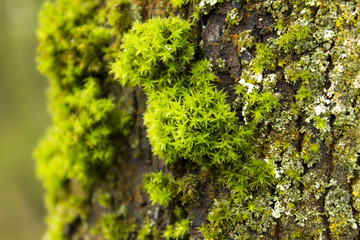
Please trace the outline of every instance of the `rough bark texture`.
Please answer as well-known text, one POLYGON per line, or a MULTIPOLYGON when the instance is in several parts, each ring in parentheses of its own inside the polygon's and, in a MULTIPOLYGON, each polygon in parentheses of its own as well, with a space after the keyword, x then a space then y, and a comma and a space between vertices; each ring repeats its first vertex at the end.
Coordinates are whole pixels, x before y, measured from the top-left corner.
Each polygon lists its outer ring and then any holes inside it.
MULTIPOLYGON (((102 90, 101 99, 112 99, 115 104, 114 112, 120 109, 128 114, 122 122, 122 129, 112 126, 117 120, 105 122, 114 133, 106 134, 107 144, 114 144, 116 157, 86 162, 87 157, 79 171, 59 177, 58 184, 46 184, 53 177, 41 170, 39 174, 48 189, 49 229, 46 239, 278 239, 359 239, 360 184, 359 179, 359 114, 360 72, 359 55, 360 51, 359 1, 274 1, 191 1, 176 9, 169 1, 148 0, 131 2, 110 0, 92 2, 89 20, 102 9, 108 9, 102 15, 110 15, 121 21, 96 20, 103 28, 120 30, 101 43, 109 48, 98 59, 106 62, 95 68, 89 63, 74 81, 66 81, 61 69, 54 73, 44 67, 39 68, 52 79, 53 85, 73 94, 72 85, 83 89, 85 77, 97 77, 102 90), (135 18, 145 22, 154 17, 168 18, 172 14, 193 22, 190 40, 195 47, 194 62, 206 58, 212 61, 212 70, 217 77, 216 87, 227 94, 227 103, 236 114, 238 126, 251 130, 251 152, 240 156, 236 161, 206 164, 180 158, 169 164, 152 152, 143 118, 147 108, 147 92, 140 87, 121 87, 108 72, 121 43, 123 34, 130 29, 135 18), (143 186, 145 174, 159 171, 170 176, 174 196, 168 204, 153 204, 143 186), (260 165, 265 164, 272 170, 270 175, 260 165), (245 197, 237 186, 245 187, 245 197), (190 229, 182 232, 181 223, 190 229), (125 20, 127 25, 119 27, 125 20)), ((40 62, 46 62, 49 54, 44 46, 39 48, 40 62)), ((38 153, 39 162, 51 162, 49 155, 38 153)), ((53 90, 51 102, 59 101, 63 95, 53 90)), ((54 58, 62 58, 63 49, 52 54, 54 58)), ((70 116, 79 115, 79 107, 71 110, 70 116)), ((74 58, 81 57, 82 51, 77 48, 74 58)), ((66 155, 66 158, 76 158, 76 153, 66 155)), ((97 125, 86 129, 91 133, 97 125)), ((86 24, 80 20, 74 26, 86 24)), ((53 154, 64 157, 62 152, 53 154)), ((50 44, 39 37, 45 45, 50 44)))

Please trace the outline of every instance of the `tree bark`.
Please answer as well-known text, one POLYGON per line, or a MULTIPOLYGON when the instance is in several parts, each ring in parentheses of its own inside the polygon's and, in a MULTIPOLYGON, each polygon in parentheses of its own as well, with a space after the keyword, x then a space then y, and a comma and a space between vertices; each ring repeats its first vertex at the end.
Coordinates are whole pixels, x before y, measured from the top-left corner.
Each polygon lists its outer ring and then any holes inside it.
MULTIPOLYGON (((84 79, 90 77, 98 78, 102 93, 98 99, 112 99, 116 110, 125 112, 121 131, 110 120, 98 124, 108 124, 114 132, 106 136, 106 144, 113 144, 116 157, 102 161, 85 161, 79 171, 57 178, 60 184, 47 184, 57 173, 46 174, 44 169, 38 172, 48 191, 47 201, 49 210, 47 239, 283 239, 359 239, 360 184, 359 179, 359 105, 360 71, 359 56, 360 50, 359 1, 275 1, 184 1, 180 8, 175 2, 146 0, 133 2, 109 0, 94 2, 89 12, 74 11, 63 4, 60 10, 50 19, 56 22, 57 14, 72 13, 92 19, 104 9, 105 21, 96 20, 96 24, 112 31, 112 39, 102 42, 109 50, 83 57, 89 50, 75 50, 79 65, 85 61, 85 70, 74 77, 75 81, 65 81, 69 76, 62 73, 62 66, 69 66, 71 59, 57 64, 58 72, 39 67, 51 79, 52 89, 59 88, 51 93, 50 104, 54 105, 66 94, 74 94, 85 86, 84 79), (145 23, 154 17, 167 18, 177 16, 193 23, 189 39, 195 46, 194 61, 208 59, 217 78, 215 87, 227 95, 227 103, 236 114, 238 126, 251 130, 251 153, 240 157, 238 161, 207 165, 181 158, 170 164, 152 152, 143 118, 147 110, 148 92, 141 87, 120 86, 109 71, 123 42, 122 38, 137 19, 145 23), (157 204, 144 187, 144 177, 148 172, 160 172, 170 176, 176 189, 170 204, 157 204), (272 169, 270 176, 260 177, 263 173, 254 166, 258 161, 272 169), (106 61, 94 72, 85 58, 106 61), (180 227, 183 220, 190 220, 189 229, 182 234, 180 227), (245 177, 246 196, 240 196, 237 187, 245 185, 241 177, 245 177), (191 200, 185 201, 180 198, 188 195, 180 191, 191 191, 191 200)), ((45 41, 40 35, 39 66, 47 61, 49 38, 45 41)), ((39 169, 45 161, 49 167, 54 159, 40 152, 37 156, 39 169)), ((54 150, 52 156, 75 158, 69 170, 76 167, 77 153, 67 155, 54 150)), ((62 41, 83 43, 65 34, 63 38, 53 37, 52 45, 62 41)), ((60 126, 64 119, 53 109, 54 124, 60 126)), ((82 108, 73 108, 67 117, 81 115, 82 108)), ((61 59, 65 48, 52 54, 54 59, 61 59)), ((65 31, 68 19, 63 17, 64 24, 57 31, 65 31)), ((79 20, 74 26, 85 25, 89 22, 79 20)), ((91 134, 99 125, 84 130, 91 134)), ((95 148, 89 147, 89 159, 95 148)))

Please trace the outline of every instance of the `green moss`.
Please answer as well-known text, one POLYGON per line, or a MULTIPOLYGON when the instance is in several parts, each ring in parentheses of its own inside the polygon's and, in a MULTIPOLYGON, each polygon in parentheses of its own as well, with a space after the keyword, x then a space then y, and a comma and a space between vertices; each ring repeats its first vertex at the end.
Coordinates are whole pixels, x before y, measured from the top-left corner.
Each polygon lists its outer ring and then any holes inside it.
POLYGON ((257 50, 256 56, 253 62, 253 69, 255 74, 260 74, 264 71, 262 70, 274 70, 276 66, 275 63, 275 58, 274 60, 275 55, 267 45, 260 43, 259 42, 256 46, 256 52, 257 50))
POLYGON ((164 174, 162 172, 159 172, 155 173, 150 173, 145 176, 144 181, 144 188, 150 195, 150 199, 152 200, 153 204, 157 203, 166 207, 173 199, 176 195, 175 186, 174 180, 170 175, 164 174))
POLYGON ((272 93, 273 90, 262 89, 262 91, 258 91, 259 88, 257 79, 261 78, 262 81, 262 75, 251 76, 247 76, 244 74, 245 79, 241 79, 237 87, 236 86, 236 91, 239 96, 237 102, 242 108, 242 114, 246 123, 252 122, 256 124, 260 122, 266 118, 278 104, 278 99, 275 94, 272 93))
POLYGON ((298 91, 298 92, 296 96, 296 98, 299 104, 302 105, 305 100, 311 100, 313 98, 313 94, 311 89, 305 87, 307 86, 303 85, 302 85, 298 91))
POLYGON ((98 222, 96 227, 91 230, 92 235, 104 237, 107 240, 128 240, 131 233, 135 232, 137 225, 126 222, 127 217, 127 212, 126 208, 123 204, 116 213, 111 213, 103 215, 98 222))
POLYGON ((50 78, 53 84, 61 88, 68 90, 81 84, 81 79, 91 76, 99 76, 106 73, 105 63, 101 59, 106 53, 112 37, 110 29, 101 26, 96 13, 101 2, 97 0, 86 1, 78 0, 73 1, 63 0, 55 2, 46 1, 43 6, 39 16, 39 26, 37 34, 39 41, 38 54, 37 61, 39 70, 50 78))
POLYGON ((220 178, 220 182, 225 183, 225 184, 229 190, 230 188, 232 195, 231 197, 235 202, 247 200, 251 196, 251 192, 262 188, 265 189, 270 186, 274 183, 274 169, 272 165, 260 159, 252 159, 238 167, 234 166, 229 168, 225 168, 222 173, 224 177, 220 178))
POLYGON ((230 203, 224 200, 222 201, 218 201, 215 199, 213 207, 210 212, 208 216, 208 221, 211 222, 207 225, 203 225, 200 229, 205 239, 217 239, 223 235, 222 239, 228 239, 228 229, 233 227, 232 226, 232 218, 233 216, 231 212, 229 207, 230 203))
MULTIPOLYGON (((268 187, 273 184, 273 167, 265 161, 251 157, 253 148, 250 146, 254 128, 278 103, 277 99, 268 89, 263 92, 238 90, 242 98, 251 103, 251 108, 255 109, 252 116, 254 123, 248 126, 241 126, 238 119, 226 101, 227 95, 223 92, 217 90, 214 84, 216 77, 211 70, 210 63, 205 60, 193 60, 194 47, 188 38, 190 34, 191 24, 176 17, 171 17, 167 19, 152 19, 143 24, 137 24, 124 39, 124 43, 116 61, 112 66, 112 71, 122 84, 139 85, 143 87, 148 97, 148 107, 144 115, 144 122, 153 151, 157 155, 165 159, 166 163, 174 164, 181 160, 191 161, 203 168, 216 167, 220 169, 223 181, 233 194, 233 202, 241 202, 246 201, 251 190, 268 187), (179 45, 178 38, 173 36, 182 36, 183 41, 179 45)), ((150 199, 155 203, 166 206, 178 199, 183 206, 194 200, 196 183, 182 185, 189 180, 185 177, 176 180, 169 175, 159 172, 149 174, 145 177, 144 188, 150 195, 150 199)), ((184 236, 175 224, 165 231, 165 237, 178 239, 184 236)), ((269 50, 266 46, 259 46, 259 53, 258 62, 271 58, 269 50)), ((220 232, 209 235, 207 230, 209 226, 203 226, 203 232, 208 240, 210 236, 220 236, 220 232)), ((222 225, 218 230, 228 231, 231 226, 222 225)), ((265 61, 265 68, 272 69, 271 63, 265 61)), ((218 220, 212 219, 213 224, 218 224, 218 220)), ((229 219, 234 217, 233 213, 229 213, 229 219)), ((188 220, 181 220, 188 224, 188 220)))
MULTIPOLYGON (((198 199, 198 193, 196 189, 197 187, 198 182, 197 184, 196 176, 191 174, 188 174, 176 180, 177 190, 178 195, 180 195, 180 201, 182 206, 187 205, 196 204, 198 199)), ((179 220, 183 214, 182 213, 182 208, 178 207, 174 210, 175 217, 176 216, 179 220)))
POLYGON ((156 226, 154 221, 149 219, 150 218, 146 218, 144 221, 142 226, 138 233, 137 239, 142 240, 160 239, 161 237, 161 232, 156 226))
POLYGON ((186 219, 179 222, 177 222, 173 225, 168 225, 166 230, 164 231, 163 236, 166 239, 177 239, 175 240, 184 239, 189 239, 185 237, 188 236, 189 236, 189 227, 191 223, 189 220, 186 219))
POLYGON ((146 90, 150 91, 157 87, 164 87, 175 83, 181 81, 181 74, 185 69, 186 65, 193 59, 194 51, 194 47, 189 41, 190 31, 191 25, 188 21, 182 20, 178 17, 174 17, 166 19, 155 18, 144 24, 136 23, 129 33, 124 36, 124 44, 120 47, 126 51, 120 51, 116 61, 112 66, 112 71, 117 79, 124 85, 127 84, 131 86, 142 85, 146 90))
POLYGON ((201 80, 193 79, 199 84, 194 91, 181 87, 168 88, 149 94, 149 104, 147 112, 144 117, 145 123, 148 128, 149 140, 153 147, 154 153, 165 159, 169 163, 173 162, 180 158, 189 159, 205 167, 210 165, 236 161, 239 157, 235 149, 247 151, 248 145, 247 140, 252 133, 236 127, 236 120, 235 113, 230 111, 230 107, 226 103, 226 97, 223 93, 216 91, 214 87, 209 83, 201 83, 201 80))
POLYGON ((46 222, 48 226, 47 230, 43 237, 44 240, 65 240, 70 239, 72 234, 71 229, 77 224, 82 221, 88 218, 88 209, 87 207, 88 197, 83 194, 82 195, 76 194, 78 195, 70 195, 63 199, 56 201, 56 205, 47 198, 47 206, 49 213, 46 218, 46 222))
POLYGON ((96 193, 95 197, 97 201, 100 205, 100 206, 110 208, 112 205, 112 201, 111 194, 102 190, 103 189, 99 189, 96 193))
POLYGON ((91 167, 101 164, 105 166, 113 162, 116 155, 117 146, 112 142, 111 138, 120 132, 122 126, 127 123, 129 117, 115 110, 115 106, 110 99, 102 99, 100 89, 95 79, 89 78, 84 89, 75 90, 74 95, 70 94, 64 97, 58 107, 57 113, 54 117, 54 125, 48 132, 48 136, 43 141, 35 153, 38 160, 38 174, 45 182, 47 189, 56 192, 61 182, 55 185, 51 182, 56 181, 65 181, 69 179, 77 178, 85 181, 88 174, 91 174, 91 167))
POLYGON ((104 59, 111 60, 111 48, 114 37, 110 28, 106 27, 101 15, 102 1, 94 0, 89 1, 79 0, 72 1, 64 0, 59 0, 55 2, 45 1, 39 16, 39 27, 37 33, 39 42, 37 62, 39 70, 48 77, 50 81, 49 96, 51 113, 53 118, 53 124, 49 129, 45 138, 41 141, 34 154, 37 160, 37 175, 42 180, 47 191, 46 201, 49 213, 47 222, 49 226, 45 239, 70 239, 72 232, 65 230, 73 224, 77 224, 87 221, 87 209, 90 201, 87 196, 93 182, 101 179, 99 171, 105 169, 115 162, 122 147, 121 142, 116 140, 128 134, 130 115, 123 110, 117 109, 117 103, 106 88, 108 77, 107 63, 104 59))
POLYGON ((179 8, 188 3, 190 1, 188 0, 171 0, 172 5, 177 8, 179 8))
POLYGON ((152 228, 150 224, 148 223, 144 224, 143 225, 140 231, 139 230, 138 239, 141 240, 146 240, 151 239, 152 235, 152 228))
POLYGON ((273 220, 271 204, 273 200, 269 192, 258 193, 260 194, 250 195, 253 197, 247 201, 237 202, 230 200, 215 200, 212 208, 208 216, 208 223, 203 225, 200 229, 205 239, 256 239, 257 234, 264 234, 273 228, 276 224, 273 220))
MULTIPOLYGON (((130 0, 107 0, 106 3, 106 7, 99 12, 100 22, 105 23, 110 25, 112 34, 116 36, 121 36, 130 29, 135 21, 140 19, 139 8, 130 0)), ((117 50, 118 45, 114 46, 117 50)))
MULTIPOLYGON (((291 51, 295 51, 298 53, 305 51, 308 47, 309 46, 307 42, 311 36, 311 23, 305 20, 302 21, 300 20, 288 27, 287 31, 279 37, 276 41, 280 48, 287 52, 291 51)), ((282 22, 279 23, 282 23, 278 25, 278 29, 281 31, 283 28, 282 22)))
POLYGON ((235 114, 226 102, 226 95, 218 91, 212 83, 216 76, 212 73, 208 61, 199 61, 193 64, 188 63, 193 58, 194 48, 191 42, 187 39, 190 34, 190 23, 176 17, 165 19, 153 19, 144 24, 137 24, 124 39, 123 50, 119 54, 117 61, 112 65, 112 70, 122 84, 139 85, 143 86, 148 95, 148 108, 144 116, 144 122, 146 126, 150 142, 153 147, 153 152, 166 160, 166 162, 171 163, 181 158, 189 159, 205 167, 226 162, 236 161, 239 157, 235 149, 245 152, 248 147, 248 139, 252 132, 237 127, 235 114), (190 68, 190 73, 186 70, 190 68))
MULTIPOLYGON (((197 183, 192 175, 186 175, 183 177, 175 180, 171 175, 160 172, 155 173, 153 172, 147 174, 144 179, 144 188, 149 194, 153 204, 156 203, 163 206, 167 207, 174 200, 180 201, 182 206, 193 202, 195 199, 196 190, 195 189, 197 183)), ((178 214, 174 214, 180 218, 181 214, 181 208, 177 208, 178 214)))

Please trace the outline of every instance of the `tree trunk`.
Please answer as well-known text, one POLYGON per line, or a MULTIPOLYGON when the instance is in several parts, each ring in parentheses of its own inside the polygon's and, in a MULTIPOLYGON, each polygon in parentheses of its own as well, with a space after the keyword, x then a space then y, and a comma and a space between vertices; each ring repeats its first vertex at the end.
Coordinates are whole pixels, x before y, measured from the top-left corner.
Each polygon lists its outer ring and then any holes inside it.
POLYGON ((360 50, 359 1, 309 1, 290 0, 244 1, 175 0, 171 1, 83 0, 45 2, 40 15, 38 67, 50 80, 49 100, 54 124, 35 152, 38 163, 38 174, 47 190, 48 229, 44 239, 359 239, 360 184, 359 179, 359 127, 360 50))

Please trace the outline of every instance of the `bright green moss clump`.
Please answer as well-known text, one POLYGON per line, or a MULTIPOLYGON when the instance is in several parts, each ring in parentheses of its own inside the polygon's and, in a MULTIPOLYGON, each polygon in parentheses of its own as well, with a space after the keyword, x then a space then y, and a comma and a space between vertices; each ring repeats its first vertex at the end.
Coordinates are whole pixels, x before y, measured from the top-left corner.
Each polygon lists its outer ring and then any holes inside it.
POLYGON ((237 161, 241 152, 245 153, 248 148, 248 140, 252 133, 239 128, 236 123, 237 119, 226 102, 226 94, 217 90, 213 82, 216 77, 212 72, 208 61, 203 60, 190 64, 190 60, 193 59, 194 47, 188 38, 190 34, 190 23, 177 17, 172 17, 167 19, 161 19, 155 18, 144 24, 137 24, 124 39, 123 50, 119 54, 117 61, 112 65, 112 70, 122 84, 139 85, 143 86, 149 97, 148 102, 148 108, 144 116, 144 122, 147 127, 149 139, 155 153, 168 162, 173 162, 180 158, 189 159, 204 167, 215 164, 237 161))
POLYGON ((124 36, 122 48, 124 51, 119 52, 118 60, 112 66, 112 71, 123 85, 128 84, 132 86, 140 85, 147 89, 152 89, 156 86, 163 87, 180 81, 185 68, 193 58, 194 52, 194 48, 188 39, 190 35, 191 24, 188 22, 177 17, 166 19, 155 18, 151 20, 146 24, 136 23, 129 33, 124 36))
POLYGON ((180 158, 189 159, 203 166, 205 166, 227 162, 233 162, 239 159, 239 150, 245 152, 248 148, 248 144, 247 139, 251 136, 251 132, 239 128, 236 123, 237 119, 234 112, 230 111, 230 107, 226 102, 226 95, 218 91, 211 82, 216 77, 211 73, 208 61, 200 61, 193 66, 190 79, 189 86, 179 86, 180 84, 149 93, 149 104, 147 112, 144 118, 145 123, 148 128, 149 140, 153 147, 154 153, 165 159, 168 163, 180 158))

